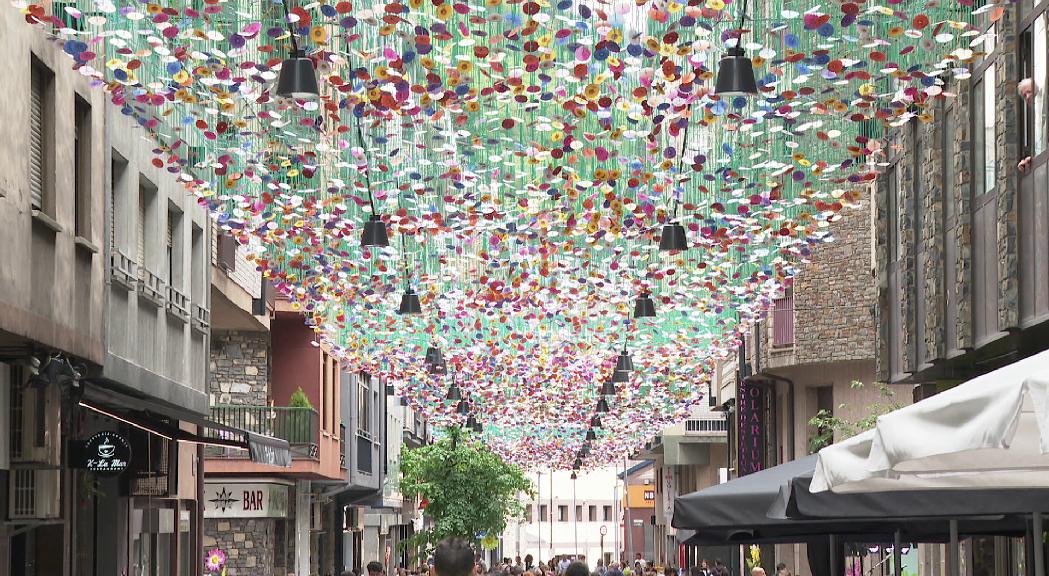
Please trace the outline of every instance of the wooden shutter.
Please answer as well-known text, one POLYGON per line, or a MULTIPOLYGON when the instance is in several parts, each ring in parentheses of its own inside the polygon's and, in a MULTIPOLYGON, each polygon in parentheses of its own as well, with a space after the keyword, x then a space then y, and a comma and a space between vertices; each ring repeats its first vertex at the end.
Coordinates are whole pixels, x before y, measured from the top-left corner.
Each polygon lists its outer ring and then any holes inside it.
POLYGON ((169 211, 166 224, 166 234, 165 249, 168 278, 168 283, 173 286, 174 283, 174 257, 173 234, 174 222, 171 214, 169 211))
POLYGON ((147 200, 145 191, 140 190, 138 201, 138 212, 136 220, 137 231, 136 236, 137 247, 136 254, 137 263, 141 267, 145 267, 145 231, 146 207, 145 205, 147 200))
POLYGON ((39 210, 43 209, 45 185, 46 164, 45 153, 45 117, 46 77, 39 65, 34 64, 31 73, 30 119, 29 183, 32 208, 39 210))

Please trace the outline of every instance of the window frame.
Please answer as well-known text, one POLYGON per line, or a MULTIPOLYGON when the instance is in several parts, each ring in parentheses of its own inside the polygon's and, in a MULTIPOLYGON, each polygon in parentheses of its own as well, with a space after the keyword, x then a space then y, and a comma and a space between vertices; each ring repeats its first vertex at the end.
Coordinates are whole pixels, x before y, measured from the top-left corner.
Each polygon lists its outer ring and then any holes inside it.
POLYGON ((93 156, 93 137, 94 129, 92 104, 89 99, 82 96, 78 93, 74 93, 73 163, 74 167, 73 190, 73 223, 75 236, 91 241, 92 237, 92 219, 91 215, 94 167, 93 156))
MULTIPOLYGON (((1015 94, 1018 116, 1022 122, 1022 128, 1017 135, 1017 142, 1020 160, 1029 155, 1031 159, 1030 167, 1018 175, 1020 179, 1033 175, 1037 168, 1049 161, 1049 93, 1042 95, 1046 101, 1043 112, 1046 116, 1043 149, 1036 154, 1034 150, 1033 130, 1034 126, 1033 117, 1026 112, 1026 107, 1021 98, 1015 94)), ((1034 26, 1039 18, 1046 18, 1046 35, 1049 35, 1049 0, 1043 0, 1020 18, 1018 26, 1017 51, 1017 63, 1019 70, 1019 76, 1026 78, 1034 78, 1033 69, 1029 76, 1026 67, 1031 63, 1028 53, 1033 56, 1035 52, 1033 42, 1034 26)), ((1049 92, 1049 57, 1046 55, 1046 70, 1042 88, 1043 92, 1049 92)), ((1046 41, 1049 48, 1049 36, 1046 41)))

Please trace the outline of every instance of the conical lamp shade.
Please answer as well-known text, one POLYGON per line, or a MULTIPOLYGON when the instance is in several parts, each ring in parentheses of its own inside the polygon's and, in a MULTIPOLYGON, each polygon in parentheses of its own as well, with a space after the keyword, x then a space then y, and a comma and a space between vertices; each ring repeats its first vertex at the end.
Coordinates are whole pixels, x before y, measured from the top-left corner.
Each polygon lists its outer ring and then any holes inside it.
POLYGON ((609 407, 607 402, 605 398, 601 397, 598 402, 596 408, 596 412, 600 414, 601 413, 609 413, 609 407))
POLYGON ((436 364, 443 361, 443 355, 440 349, 432 345, 427 348, 425 356, 425 363, 430 364, 436 364))
POLYGON ((317 78, 313 63, 302 51, 296 51, 288 58, 282 61, 277 84, 276 94, 283 97, 300 98, 316 98, 319 93, 317 78))
POLYGON ((429 373, 436 375, 442 375, 447 373, 447 365, 443 358, 438 362, 429 365, 429 373))
POLYGON ((600 428, 602 427, 602 423, 600 419, 600 417, 595 415, 596 416, 593 416, 590 422, 590 426, 593 428, 600 428))
POLYGON ((675 223, 673 224, 666 224, 662 227, 659 249, 665 251, 677 250, 682 251, 688 249, 688 242, 686 232, 684 226, 680 224, 675 223))
POLYGON ((634 367, 631 357, 628 352, 624 349, 618 356, 615 370, 626 372, 633 371, 634 367))
POLYGON ((577 478, 577 476, 576 472, 578 469, 579 468, 575 468, 571 475, 571 479, 574 480, 578 479, 577 478))
POLYGON ((576 459, 573 464, 573 469, 578 470, 582 465, 582 461, 580 458, 576 458, 576 459))
POLYGON ((585 439, 588 441, 592 441, 596 440, 596 434, 593 429, 588 429, 585 439))
POLYGON ((452 401, 458 401, 462 399, 461 393, 459 387, 453 383, 449 388, 445 398, 452 401))
POLYGON ((635 318, 642 318, 655 317, 656 313, 653 299, 646 293, 644 293, 635 300, 633 316, 635 318))
POLYGON ((616 389, 615 385, 613 381, 607 381, 602 385, 601 394, 604 396, 614 396, 616 393, 616 389))
POLYGON ((758 92, 754 74, 752 61, 747 57, 739 45, 728 49, 720 61, 717 75, 715 92, 719 95, 730 97, 752 95, 758 92))
POLYGON ((473 431, 476 433, 480 434, 483 430, 483 426, 481 422, 477 421, 473 427, 473 431))
POLYGON ((466 400, 460 400, 460 402, 458 403, 456 412, 461 415, 465 415, 469 413, 470 409, 469 404, 466 400))
POLYGON ((612 383, 624 383, 629 382, 630 376, 630 372, 617 370, 613 372, 611 380, 612 383))
POLYGON ((404 315, 409 314, 421 314, 421 304, 418 295, 409 287, 402 296, 400 305, 398 309, 398 314, 404 315))
POLYGON ((477 421, 476 417, 472 414, 471 413, 467 419, 466 424, 467 429, 468 428, 473 429, 477 426, 477 421))
POLYGON ((385 247, 389 246, 389 241, 387 229, 385 224, 378 215, 373 214, 364 225, 361 240, 361 247, 385 247))

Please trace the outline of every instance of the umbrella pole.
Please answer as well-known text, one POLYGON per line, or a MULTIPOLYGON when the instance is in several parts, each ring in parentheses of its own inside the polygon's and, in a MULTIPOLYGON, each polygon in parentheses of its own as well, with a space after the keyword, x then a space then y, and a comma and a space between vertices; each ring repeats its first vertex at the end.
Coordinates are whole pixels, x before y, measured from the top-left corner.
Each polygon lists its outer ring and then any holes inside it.
POLYGON ((959 576, 959 572, 960 550, 958 532, 958 524, 956 519, 951 519, 949 522, 950 541, 949 546, 949 576, 959 576))
POLYGON ((1032 513, 1033 534, 1032 543, 1033 547, 1034 565, 1034 572, 1035 576, 1045 576, 1043 537, 1043 529, 1041 513, 1037 511, 1032 513))
POLYGON ((902 543, 901 532, 897 529, 894 533, 893 560, 893 568, 895 576, 902 576, 902 543))

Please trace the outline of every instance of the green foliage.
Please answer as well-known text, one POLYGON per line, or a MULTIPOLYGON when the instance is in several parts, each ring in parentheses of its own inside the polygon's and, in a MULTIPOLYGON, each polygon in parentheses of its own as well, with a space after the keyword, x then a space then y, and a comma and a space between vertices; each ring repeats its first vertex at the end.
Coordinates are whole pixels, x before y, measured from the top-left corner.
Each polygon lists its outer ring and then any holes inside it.
MULTIPOLYGON (((836 438, 840 440, 848 438, 875 427, 879 416, 903 407, 895 398, 895 392, 888 384, 877 382, 880 401, 868 405, 867 415, 855 422, 851 422, 826 410, 820 410, 809 422, 810 426, 814 427, 815 431, 809 438, 809 449, 812 454, 834 442, 836 438)), ((862 389, 865 385, 859 381, 853 381, 850 385, 852 389, 862 389)), ((839 404, 839 410, 846 408, 847 404, 839 404)))
POLYGON ((313 406, 306 394, 300 386, 289 398, 288 407, 297 408, 313 408, 313 406))
POLYGON ((518 466, 509 464, 456 427, 451 427, 446 436, 429 445, 414 449, 401 448, 401 492, 406 497, 419 497, 428 501, 423 513, 433 521, 429 529, 415 534, 403 544, 408 547, 422 548, 423 555, 430 552, 441 539, 456 536, 475 542, 478 533, 499 534, 505 529, 508 518, 520 518, 524 510, 519 498, 521 494, 533 495, 532 483, 518 466))

